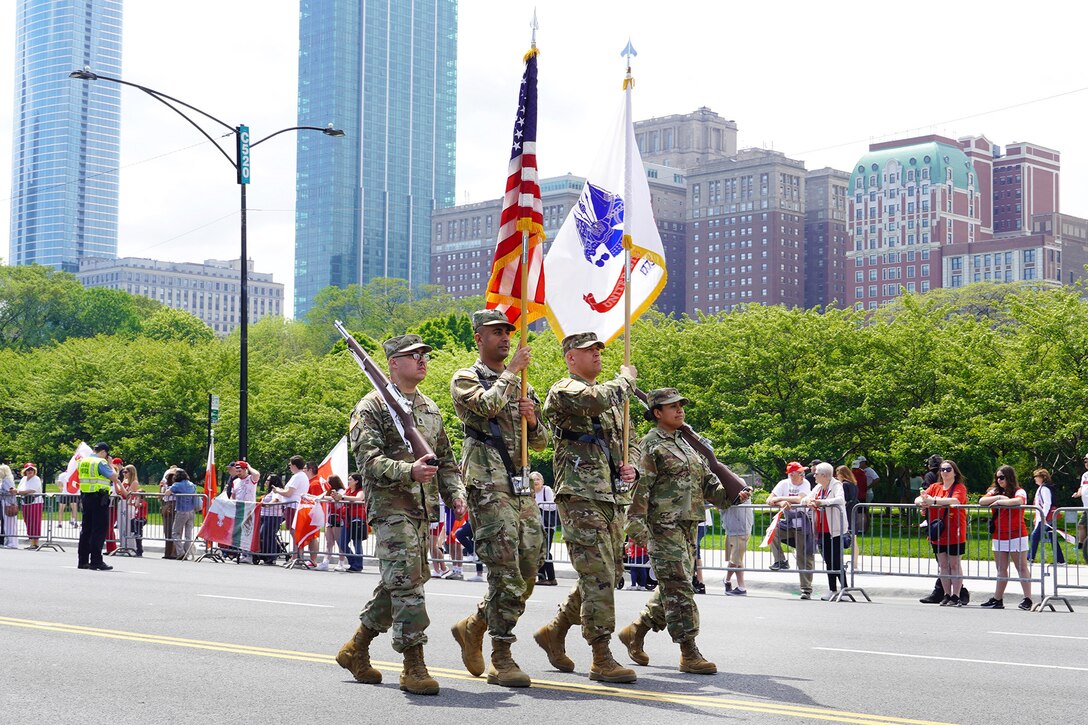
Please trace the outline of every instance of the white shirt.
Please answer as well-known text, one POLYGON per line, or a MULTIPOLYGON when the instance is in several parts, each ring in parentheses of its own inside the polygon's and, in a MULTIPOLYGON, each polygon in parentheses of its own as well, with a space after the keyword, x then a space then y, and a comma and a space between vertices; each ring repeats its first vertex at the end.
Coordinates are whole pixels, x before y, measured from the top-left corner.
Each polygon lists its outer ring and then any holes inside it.
POLYGON ((1039 486, 1034 497, 1033 504, 1036 508, 1034 515, 1034 523, 1037 525, 1045 520, 1046 515, 1049 513, 1053 500, 1051 489, 1049 486, 1039 486))
POLYGON ((257 481, 250 475, 245 476, 247 477, 233 479, 232 484, 232 499, 238 501, 256 502, 257 481))
POLYGON ((308 492, 309 486, 309 478, 303 469, 292 475, 292 476, 284 487, 287 493, 284 496, 284 503, 291 505, 296 504, 301 501, 302 495, 308 492))
POLYGON ((864 470, 866 477, 867 481, 867 485, 871 488, 873 483, 877 480, 879 480, 879 474, 870 466, 866 466, 864 470))
POLYGON ((1081 500, 1080 507, 1088 508, 1088 470, 1082 476, 1080 482, 1080 487, 1079 491, 1081 500))
POLYGON ((535 493, 535 499, 539 507, 543 511, 556 511, 557 507, 555 501, 555 497, 553 489, 545 483, 539 492, 535 493))
MULTIPOLYGON (((40 494, 42 490, 42 480, 36 475, 29 478, 25 477, 21 478, 17 488, 18 492, 23 493, 30 491, 34 491, 40 494)), ((31 500, 24 498, 24 503, 40 503, 44 500, 38 495, 31 500)))
MULTIPOLYGON (((801 478, 801 484, 796 486, 792 483, 791 479, 787 477, 777 483, 771 493, 772 497, 784 497, 807 496, 811 490, 811 486, 807 479, 801 478)), ((790 520, 789 525, 792 529, 801 527, 802 523, 799 518, 790 520)))

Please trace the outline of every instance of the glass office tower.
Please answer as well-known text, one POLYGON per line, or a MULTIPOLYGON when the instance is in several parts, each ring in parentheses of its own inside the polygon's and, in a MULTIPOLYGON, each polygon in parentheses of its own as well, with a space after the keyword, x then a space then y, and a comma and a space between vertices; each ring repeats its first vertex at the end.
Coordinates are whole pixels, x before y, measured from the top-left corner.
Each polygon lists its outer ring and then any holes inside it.
POLYGON ((118 228, 118 176, 120 137, 120 87, 114 84, 69 80, 70 71, 86 67, 104 75, 121 75, 122 29, 122 0, 17 0, 16 24, 10 264, 45 264, 64 271, 77 272, 81 257, 116 257, 118 228))
POLYGON ((457 0, 300 0, 298 125, 323 126, 331 122, 348 136, 334 144, 321 143, 321 136, 298 136, 294 315, 304 317, 318 292, 328 285, 343 286, 382 277, 404 278, 413 287, 430 281, 431 211, 454 203, 455 175, 457 0))

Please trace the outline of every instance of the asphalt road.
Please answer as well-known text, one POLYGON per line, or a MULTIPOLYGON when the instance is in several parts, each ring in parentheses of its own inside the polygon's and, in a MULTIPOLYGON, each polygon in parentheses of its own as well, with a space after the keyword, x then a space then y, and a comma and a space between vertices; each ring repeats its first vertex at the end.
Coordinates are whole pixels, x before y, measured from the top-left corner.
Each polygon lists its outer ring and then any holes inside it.
MULTIPOLYGON (((717 718, 734 722, 979 723, 1083 722, 1082 684, 1088 674, 1088 610, 1057 614, 924 606, 907 597, 887 597, 870 604, 804 602, 785 592, 750 589, 749 597, 699 596, 703 625, 700 647, 720 668, 717 676, 678 673, 678 649, 663 632, 647 636, 651 665, 637 668, 640 680, 634 685, 600 686, 587 680, 590 650, 575 630, 568 639, 568 651, 578 665, 575 674, 556 673, 530 634, 550 618, 568 588, 537 588, 519 628, 513 656, 535 682, 529 689, 507 691, 465 673, 449 630, 487 590, 485 584, 432 580, 426 588, 431 624, 426 660, 443 689, 438 697, 411 696, 398 690, 399 658, 383 635, 371 652, 386 681, 380 686, 358 685, 332 658, 357 625, 357 614, 377 581, 372 562, 361 576, 230 564, 176 562, 153 558, 113 560, 115 572, 77 571, 74 553, 0 551, 0 651, 3 655, 1 723, 350 722, 506 723, 546 718, 548 722, 695 722, 717 718)), ((649 594, 622 590, 616 596, 619 627, 634 619, 649 594)), ((613 650, 624 664, 627 655, 616 639, 613 650)))

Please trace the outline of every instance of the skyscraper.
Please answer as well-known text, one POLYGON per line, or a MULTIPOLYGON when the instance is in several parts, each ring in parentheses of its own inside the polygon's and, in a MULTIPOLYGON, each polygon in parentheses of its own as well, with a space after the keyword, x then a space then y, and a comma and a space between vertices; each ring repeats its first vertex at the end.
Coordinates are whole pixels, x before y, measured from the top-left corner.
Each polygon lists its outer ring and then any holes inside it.
POLYGON ((454 203, 455 171, 457 0, 300 0, 298 125, 324 125, 330 121, 347 132, 343 143, 317 153, 308 148, 314 139, 298 137, 296 200, 295 316, 305 316, 318 292, 328 285, 344 286, 381 277, 405 278, 413 287, 430 281, 431 211, 454 203))
POLYGON ((118 85, 74 82, 67 77, 72 70, 88 66, 103 74, 117 76, 121 74, 122 0, 19 0, 16 12, 15 105, 13 131, 12 197, 9 263, 14 264, 41 264, 76 273, 81 258, 117 256, 120 89, 118 85))

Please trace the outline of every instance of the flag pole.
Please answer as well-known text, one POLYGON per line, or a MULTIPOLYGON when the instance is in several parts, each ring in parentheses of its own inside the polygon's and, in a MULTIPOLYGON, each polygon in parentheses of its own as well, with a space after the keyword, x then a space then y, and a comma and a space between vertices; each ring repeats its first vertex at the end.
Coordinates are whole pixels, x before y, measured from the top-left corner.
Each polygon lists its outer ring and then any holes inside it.
MULTIPOLYGON (((519 320, 520 332, 519 349, 526 346, 528 330, 527 323, 528 308, 527 299, 529 252, 532 224, 532 209, 527 210, 521 205, 523 215, 517 224, 522 234, 520 288, 520 313, 519 320)), ((528 452, 528 424, 525 416, 520 416, 521 429, 520 444, 520 458, 523 480, 523 485, 527 485, 529 471, 528 452)), ((526 63, 531 56, 538 54, 536 42, 536 33, 538 26, 535 7, 531 24, 532 33, 530 50, 526 55, 526 63)), ((527 397, 528 386, 527 367, 521 370, 521 397, 527 397)))
MULTIPOLYGON (((631 122, 631 90, 634 84, 631 68, 631 58, 637 54, 629 40, 621 55, 626 56, 627 61, 626 74, 623 85, 625 97, 624 150, 624 234, 622 238, 624 253, 624 365, 628 367, 631 363, 631 278, 630 274, 632 238, 630 234, 632 227, 630 214, 633 206, 631 202, 632 170, 629 163, 631 156, 629 126, 631 122)), ((623 465, 629 465, 630 397, 624 400, 623 443, 623 465)))

